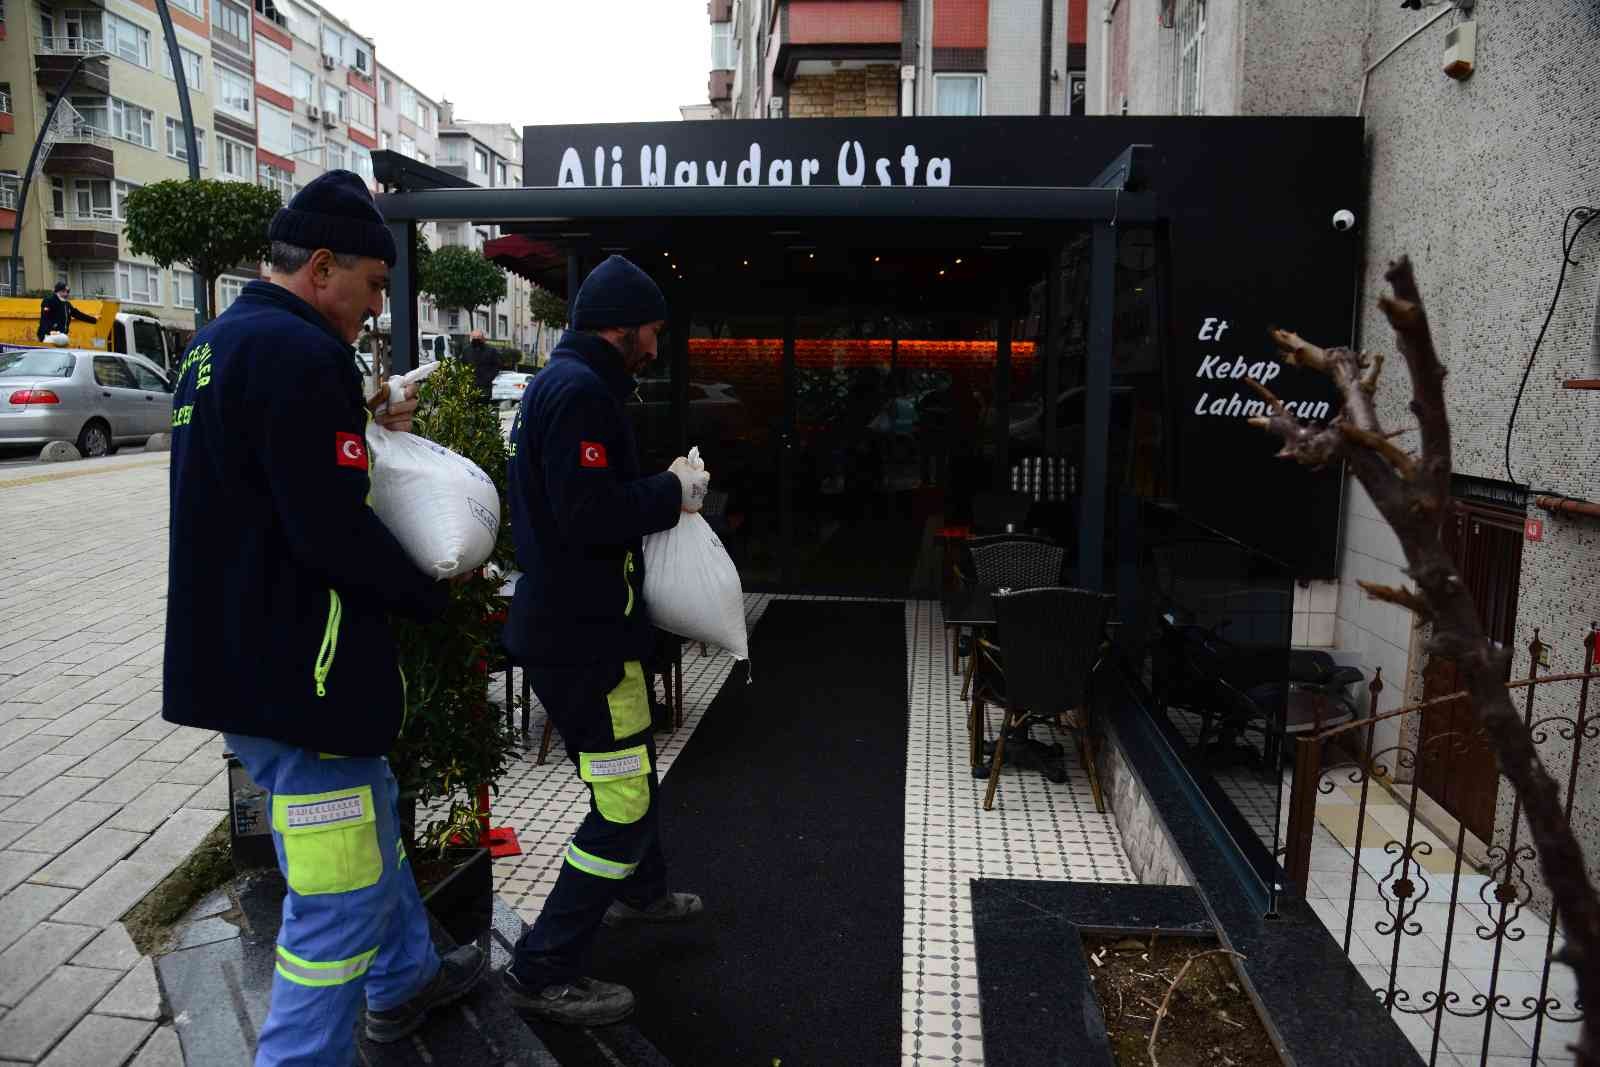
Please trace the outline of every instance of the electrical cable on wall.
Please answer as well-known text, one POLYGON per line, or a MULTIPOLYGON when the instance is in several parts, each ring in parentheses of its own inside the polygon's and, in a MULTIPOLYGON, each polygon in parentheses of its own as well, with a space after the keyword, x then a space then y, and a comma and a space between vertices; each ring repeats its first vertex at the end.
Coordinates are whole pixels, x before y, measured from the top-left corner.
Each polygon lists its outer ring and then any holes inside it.
POLYGON ((1508 423, 1504 445, 1506 480, 1514 485, 1519 485, 1512 472, 1511 459, 1511 444, 1517 413, 1538 352, 1549 326, 1563 289, 1568 266, 1577 264, 1570 256, 1581 233, 1600 216, 1600 209, 1593 206, 1578 206, 1570 210, 1563 224, 1561 264, 1556 286, 1550 305, 1527 361, 1508 423), (1568 237, 1568 232, 1576 218, 1579 224, 1568 237))

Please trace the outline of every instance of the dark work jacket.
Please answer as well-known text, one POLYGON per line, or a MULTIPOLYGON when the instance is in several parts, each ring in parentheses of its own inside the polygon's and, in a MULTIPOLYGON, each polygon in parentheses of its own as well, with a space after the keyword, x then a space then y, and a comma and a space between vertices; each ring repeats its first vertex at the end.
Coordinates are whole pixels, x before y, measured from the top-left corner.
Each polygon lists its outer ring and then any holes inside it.
POLYGON ((389 618, 392 613, 425 620, 443 611, 447 588, 419 570, 368 505, 367 414, 351 349, 320 314, 286 289, 258 280, 247 285, 229 309, 196 335, 180 366, 175 394, 170 482, 170 535, 163 713, 168 722, 257 736, 332 754, 373 757, 388 752, 402 727, 406 699, 389 618))
POLYGON ((71 319, 89 323, 96 323, 97 319, 77 310, 70 302, 52 293, 41 299, 40 320, 37 331, 37 339, 42 340, 51 332, 67 333, 71 319))
POLYGON ((476 388, 482 393, 487 394, 492 391, 493 384, 500 371, 499 356, 496 350, 485 344, 469 344, 466 354, 468 363, 473 367, 476 388))
POLYGON ((641 592, 644 575, 642 537, 676 525, 683 495, 677 477, 668 471, 641 477, 634 431, 623 405, 636 388, 616 348, 600 337, 569 331, 525 391, 513 429, 508 492, 520 571, 506 630, 506 646, 519 662, 536 665, 570 665, 646 658, 655 641, 641 592))

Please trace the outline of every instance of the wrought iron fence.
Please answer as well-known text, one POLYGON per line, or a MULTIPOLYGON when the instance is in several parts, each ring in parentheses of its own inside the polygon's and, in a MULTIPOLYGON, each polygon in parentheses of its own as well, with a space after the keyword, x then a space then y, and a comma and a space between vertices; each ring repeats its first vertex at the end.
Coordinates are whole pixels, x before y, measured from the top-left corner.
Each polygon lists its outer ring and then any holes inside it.
MULTIPOLYGON (((1470 840, 1466 822, 1434 817, 1421 785, 1425 773, 1433 783, 1472 771, 1472 756, 1487 751, 1487 737, 1474 713, 1453 721, 1447 729, 1428 729, 1423 716, 1451 705, 1470 710, 1470 697, 1461 691, 1378 714, 1381 674, 1371 682, 1371 716, 1297 740, 1283 866, 1293 888, 1308 898, 1430 1065, 1468 1054, 1484 1063, 1490 1054, 1540 1064, 1541 1049, 1555 1050, 1573 1036, 1586 1015, 1568 967, 1553 968, 1561 923, 1538 876, 1538 857, 1523 823, 1521 802, 1503 778, 1492 840, 1470 840), (1401 741, 1376 749, 1379 725, 1388 722, 1401 726, 1401 741), (1467 864, 1468 849, 1481 855, 1479 863, 1467 864)), ((1534 632, 1526 677, 1508 683, 1546 766, 1565 788, 1563 799, 1568 819, 1580 789, 1592 794, 1594 783, 1583 765, 1600 736, 1600 718, 1587 710, 1600 629, 1592 629, 1585 643, 1582 672, 1540 674, 1548 649, 1534 632)))

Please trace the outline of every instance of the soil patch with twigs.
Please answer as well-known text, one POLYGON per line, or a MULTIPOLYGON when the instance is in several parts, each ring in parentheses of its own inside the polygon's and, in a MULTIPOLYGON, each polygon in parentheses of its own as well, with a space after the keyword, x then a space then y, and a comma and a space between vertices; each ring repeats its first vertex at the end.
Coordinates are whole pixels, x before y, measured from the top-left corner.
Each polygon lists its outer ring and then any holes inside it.
POLYGON ((1120 1067, 1152 1064, 1151 1035, 1157 1033, 1153 1060, 1160 1067, 1279 1067, 1283 1064, 1226 954, 1218 950, 1214 940, 1153 935, 1136 937, 1085 936, 1089 972, 1104 1014, 1110 1045, 1120 1067))

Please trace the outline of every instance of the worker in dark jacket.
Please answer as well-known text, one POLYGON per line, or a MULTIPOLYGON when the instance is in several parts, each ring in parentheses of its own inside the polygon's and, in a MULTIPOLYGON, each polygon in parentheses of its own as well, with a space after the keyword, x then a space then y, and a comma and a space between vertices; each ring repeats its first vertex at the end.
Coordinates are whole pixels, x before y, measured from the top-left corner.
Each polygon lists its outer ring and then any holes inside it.
POLYGON ((57 282, 54 287, 52 293, 41 300, 40 320, 37 330, 37 339, 41 341, 51 333, 67 334, 71 320, 94 324, 98 322, 97 318, 77 310, 70 302, 70 288, 66 282, 57 282))
MULTIPOLYGON (((364 994, 369 1038, 395 1042, 420 1026, 428 1010, 468 992, 487 969, 483 952, 469 945, 441 959, 431 945, 427 918, 400 842, 396 783, 384 757, 402 728, 406 696, 389 617, 435 618, 446 607, 447 587, 420 572, 366 503, 370 487, 365 425, 383 393, 364 404, 351 346, 367 316, 379 312, 396 247, 362 179, 335 169, 310 182, 271 222, 271 280, 250 282, 229 309, 196 335, 179 368, 174 400, 163 716, 171 722, 225 732, 227 744, 256 783, 271 793, 271 830, 287 885, 270 1010, 257 1042, 256 1067, 353 1063, 355 1025, 364 994)), ((409 430, 415 393, 377 416, 390 430, 409 430)))
POLYGON ((468 347, 465 354, 466 362, 473 368, 475 385, 481 401, 491 402, 494 382, 500 371, 499 354, 487 344, 483 332, 475 329, 471 333, 468 347))
POLYGON ((657 781, 649 699, 641 665, 655 642, 643 597, 642 537, 674 527, 681 512, 699 511, 710 477, 680 456, 666 472, 642 476, 625 400, 635 392, 634 376, 654 358, 668 308, 650 276, 622 257, 611 256, 585 280, 574 302, 573 325, 524 394, 513 430, 508 493, 520 569, 505 640, 561 735, 568 755, 591 792, 591 810, 564 851, 560 875, 536 923, 520 940, 502 983, 509 1000, 524 1012, 555 1022, 592 1026, 614 1022, 631 1012, 635 1000, 628 988, 584 977, 586 955, 600 924, 680 921, 703 911, 697 895, 668 892, 658 829, 657 781))

